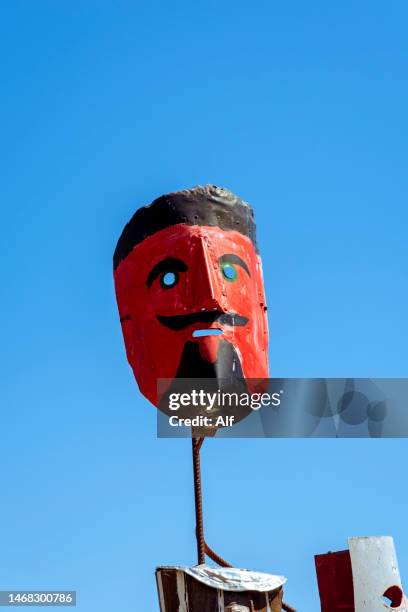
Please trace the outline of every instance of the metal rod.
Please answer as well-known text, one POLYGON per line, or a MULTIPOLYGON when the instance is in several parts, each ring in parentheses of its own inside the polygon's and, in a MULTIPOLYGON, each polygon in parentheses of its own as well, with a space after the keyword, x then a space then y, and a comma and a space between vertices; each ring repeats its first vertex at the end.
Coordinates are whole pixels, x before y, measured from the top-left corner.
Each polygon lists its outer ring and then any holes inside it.
POLYGON ((204 438, 192 438, 193 471, 194 477, 195 512, 196 516, 196 528, 197 554, 198 564, 205 564, 205 549, 204 530, 203 519, 202 496, 201 477, 200 454, 200 449, 204 438))
POLYGON ((205 541, 205 553, 216 563, 222 567, 233 567, 233 566, 211 549, 211 548, 205 541))
MULTIPOLYGON (((201 463, 200 462, 200 450, 205 438, 193 437, 192 442, 193 469, 194 479, 195 510, 196 518, 196 528, 197 554, 198 564, 204 564, 206 554, 215 562, 224 567, 233 567, 216 553, 206 544, 204 536, 203 510, 202 503, 201 463)), ((295 612, 297 611, 285 602, 282 602, 282 610, 288 612, 295 612)))

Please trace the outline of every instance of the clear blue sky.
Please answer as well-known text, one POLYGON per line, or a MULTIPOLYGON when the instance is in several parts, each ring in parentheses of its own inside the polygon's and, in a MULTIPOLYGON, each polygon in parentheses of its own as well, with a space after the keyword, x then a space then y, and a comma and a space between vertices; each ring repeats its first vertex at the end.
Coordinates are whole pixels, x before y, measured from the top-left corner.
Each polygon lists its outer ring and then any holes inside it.
MULTIPOLYGON (((2 226, 2 349, 0 559, 0 589, 77 589, 82 612, 156 612, 155 565, 195 563, 192 481, 189 440, 156 440, 155 411, 138 392, 124 354, 111 277, 111 257, 119 232, 135 208, 166 191, 209 182, 227 186, 252 203, 256 212, 270 316, 270 359, 274 376, 407 376, 407 208, 408 6, 404 0, 327 2, 159 1, 9 1, 1 4, 2 226)), ((287 575, 286 599, 302 612, 319 610, 313 554, 345 548, 348 535, 389 534, 395 536, 402 575, 408 580, 406 440, 232 440, 209 440, 203 449, 206 524, 209 543, 235 565, 287 575)))

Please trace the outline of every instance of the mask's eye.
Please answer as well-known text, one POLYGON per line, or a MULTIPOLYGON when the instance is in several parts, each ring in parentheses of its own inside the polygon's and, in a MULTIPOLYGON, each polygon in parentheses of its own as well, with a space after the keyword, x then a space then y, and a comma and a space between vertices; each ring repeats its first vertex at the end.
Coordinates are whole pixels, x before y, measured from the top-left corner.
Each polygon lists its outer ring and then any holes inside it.
POLYGON ((175 272, 170 271, 163 273, 160 277, 160 284, 162 288, 167 289, 171 288, 177 284, 179 279, 179 275, 178 272, 175 272))
POLYGON ((227 281, 232 282, 236 281, 238 277, 238 273, 236 268, 230 263, 223 263, 221 266, 222 275, 227 281))

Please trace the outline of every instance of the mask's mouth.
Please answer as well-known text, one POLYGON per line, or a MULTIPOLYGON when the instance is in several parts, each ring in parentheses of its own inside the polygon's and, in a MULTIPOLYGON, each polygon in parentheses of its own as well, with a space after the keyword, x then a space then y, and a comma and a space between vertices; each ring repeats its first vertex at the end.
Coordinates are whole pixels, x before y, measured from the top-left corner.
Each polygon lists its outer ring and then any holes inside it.
POLYGON ((215 310, 216 311, 203 311, 187 314, 169 316, 157 315, 157 320, 163 325, 174 331, 179 331, 186 328, 190 325, 208 323, 206 324, 217 323, 221 325, 236 326, 245 326, 248 322, 249 318, 235 313, 227 313, 215 310))
POLYGON ((192 337, 197 338, 201 337, 214 336, 219 336, 223 333, 223 329, 212 328, 208 328, 210 329, 198 329, 193 331, 192 336, 192 337))

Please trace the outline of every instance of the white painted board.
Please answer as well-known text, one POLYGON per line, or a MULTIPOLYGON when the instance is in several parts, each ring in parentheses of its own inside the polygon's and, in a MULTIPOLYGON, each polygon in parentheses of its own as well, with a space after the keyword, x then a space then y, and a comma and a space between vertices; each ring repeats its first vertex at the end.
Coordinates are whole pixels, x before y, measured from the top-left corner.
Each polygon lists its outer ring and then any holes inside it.
POLYGON ((353 537, 348 539, 351 560, 354 590, 355 612, 384 612, 388 610, 397 610, 401 612, 408 612, 408 607, 406 599, 402 592, 402 587, 393 539, 392 537, 383 536, 381 537, 353 537), (401 601, 397 607, 389 607, 390 600, 383 596, 392 586, 395 592, 401 591, 401 601))

